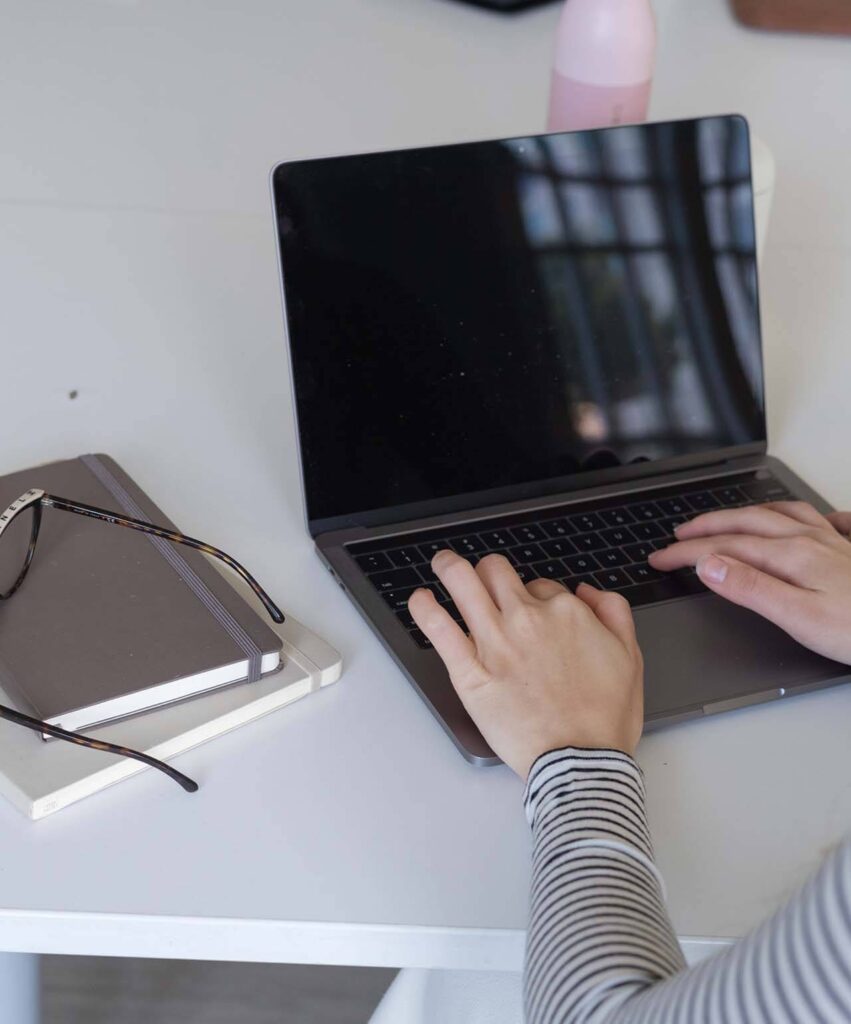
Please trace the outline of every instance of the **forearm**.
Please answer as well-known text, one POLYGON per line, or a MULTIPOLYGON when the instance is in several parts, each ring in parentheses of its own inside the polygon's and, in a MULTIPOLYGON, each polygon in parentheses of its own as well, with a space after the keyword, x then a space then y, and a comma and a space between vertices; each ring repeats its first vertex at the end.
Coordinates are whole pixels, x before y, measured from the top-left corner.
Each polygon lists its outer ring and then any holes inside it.
POLYGON ((674 1024, 711 1020, 746 1020, 751 1024, 818 1024, 851 1020, 851 843, 844 844, 786 906, 742 941, 687 971, 664 906, 662 885, 653 863, 645 816, 643 785, 637 766, 625 754, 566 749, 540 758, 530 775, 525 804, 534 832, 533 886, 525 981, 527 1024, 625 1024, 661 1020, 674 1024))
POLYGON ((603 1020, 634 994, 679 972, 685 964, 665 908, 661 881, 652 860, 652 849, 646 819, 642 776, 634 760, 619 752, 566 749, 540 757, 530 773, 524 805, 534 833, 534 850, 530 924, 527 943, 525 998, 528 1024, 561 1024, 603 1020))

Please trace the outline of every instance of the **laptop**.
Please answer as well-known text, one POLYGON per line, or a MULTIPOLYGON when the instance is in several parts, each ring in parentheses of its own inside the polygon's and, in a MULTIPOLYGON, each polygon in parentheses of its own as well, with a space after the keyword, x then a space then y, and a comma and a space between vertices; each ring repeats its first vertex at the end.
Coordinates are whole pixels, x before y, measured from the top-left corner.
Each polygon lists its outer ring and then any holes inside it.
POLYGON ((675 525, 704 511, 795 498, 828 512, 831 506, 767 450, 749 131, 741 116, 718 117, 287 162, 272 170, 272 183, 307 527, 321 559, 465 758, 478 765, 498 762, 456 696, 442 662, 411 618, 406 602, 416 587, 429 587, 455 620, 463 619, 429 567, 434 552, 448 546, 474 563, 490 551, 505 554, 525 582, 543 576, 574 588, 582 581, 623 594, 632 604, 646 666, 646 717, 648 728, 801 693, 848 678, 848 668, 808 652, 768 622, 707 592, 692 570, 662 576, 646 563, 649 552, 670 542, 675 525))

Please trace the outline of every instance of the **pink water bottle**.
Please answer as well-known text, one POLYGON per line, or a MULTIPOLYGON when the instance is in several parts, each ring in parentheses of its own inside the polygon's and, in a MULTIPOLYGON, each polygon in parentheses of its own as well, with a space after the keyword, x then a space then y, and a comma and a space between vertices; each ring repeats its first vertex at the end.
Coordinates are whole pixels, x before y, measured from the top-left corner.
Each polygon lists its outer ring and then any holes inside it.
POLYGON ((652 80, 656 41, 656 24, 650 0, 566 0, 558 25, 547 131, 569 131, 639 122, 646 118, 652 80))

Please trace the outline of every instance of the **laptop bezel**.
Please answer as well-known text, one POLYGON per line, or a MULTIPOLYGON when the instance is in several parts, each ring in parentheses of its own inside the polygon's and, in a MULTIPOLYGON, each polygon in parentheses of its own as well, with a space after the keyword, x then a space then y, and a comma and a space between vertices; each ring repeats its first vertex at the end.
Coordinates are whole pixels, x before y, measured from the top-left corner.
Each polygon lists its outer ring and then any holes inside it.
MULTIPOLYGON (((767 441, 710 451, 702 455, 682 456, 656 462, 592 471, 502 488, 473 492, 421 502, 386 507, 355 514, 313 519, 307 517, 306 498, 302 497, 306 523, 312 538, 328 532, 355 527, 367 528, 387 526, 403 522, 497 506, 523 501, 548 498, 555 495, 570 495, 611 484, 623 484, 653 479, 657 487, 659 477, 691 470, 703 470, 753 456, 764 456, 767 452, 767 441)), ((299 465, 303 497, 306 492, 300 450, 299 465)))

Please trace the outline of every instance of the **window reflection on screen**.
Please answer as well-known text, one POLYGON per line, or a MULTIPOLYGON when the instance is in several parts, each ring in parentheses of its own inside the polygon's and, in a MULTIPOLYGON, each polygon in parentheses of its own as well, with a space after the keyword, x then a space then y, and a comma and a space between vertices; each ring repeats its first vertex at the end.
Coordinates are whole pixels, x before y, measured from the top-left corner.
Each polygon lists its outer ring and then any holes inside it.
POLYGON ((588 470, 709 452, 765 438, 752 198, 746 123, 726 117, 289 164, 276 170, 275 185, 289 331, 309 514, 321 518, 572 476, 588 470))

